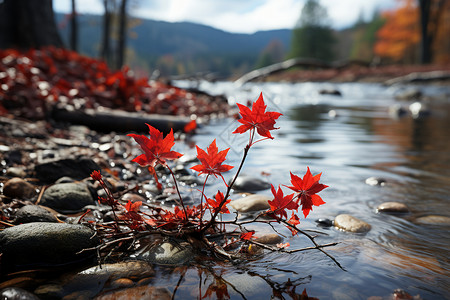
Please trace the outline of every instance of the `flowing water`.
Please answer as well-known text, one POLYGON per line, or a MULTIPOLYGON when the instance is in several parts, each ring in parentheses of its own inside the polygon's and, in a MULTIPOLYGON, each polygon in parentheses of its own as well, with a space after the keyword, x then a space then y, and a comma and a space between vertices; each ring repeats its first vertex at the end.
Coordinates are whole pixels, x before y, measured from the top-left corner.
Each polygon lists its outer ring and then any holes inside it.
MULTIPOLYGON (((216 296, 227 292, 232 299, 268 299, 278 297, 288 299, 306 289, 308 295, 322 299, 366 299, 372 296, 387 298, 397 289, 402 289, 411 295, 419 295, 424 299, 449 299, 450 283, 450 224, 421 224, 419 217, 433 215, 450 217, 450 86, 409 86, 387 87, 377 84, 275 83, 249 84, 239 87, 227 82, 201 83, 197 87, 213 94, 225 94, 231 103, 254 101, 262 91, 269 109, 283 113, 276 125, 281 128, 273 133, 275 139, 257 143, 251 150, 242 173, 265 178, 274 185, 290 183, 289 171, 302 176, 309 165, 313 174, 323 172, 321 181, 330 187, 320 193, 326 204, 315 208, 306 219, 301 219, 300 228, 322 231, 316 241, 323 243, 339 242, 337 246, 326 248, 327 252, 335 257, 346 270, 341 270, 336 264, 321 252, 314 250, 292 254, 266 253, 251 260, 234 264, 204 263, 202 267, 182 267, 169 271, 159 279, 161 284, 176 286, 175 298, 196 297, 212 292, 216 296), (388 113, 389 107, 398 104, 408 107, 413 101, 397 101, 394 96, 410 88, 421 88, 430 115, 414 119, 409 113, 402 117, 394 117, 388 113), (319 218, 332 218, 341 213, 351 214, 373 226, 368 233, 358 234, 339 231, 333 227, 319 228, 314 221, 319 218), (377 205, 389 201, 402 202, 410 208, 411 213, 402 215, 376 213, 377 205), (365 183, 366 179, 374 176, 386 180, 385 186, 372 186, 365 183), (339 90, 343 96, 322 95, 317 91, 331 88, 339 90)), ((247 137, 229 134, 239 125, 235 120, 227 119, 213 122, 202 128, 193 140, 203 149, 216 137, 219 149, 231 147, 227 162, 234 165, 239 163, 247 137)), ((312 246, 304 236, 292 237, 288 230, 281 227, 279 231, 290 244, 290 249, 312 246)), ((220 180, 207 187, 212 194, 220 185, 220 180)), ((270 228, 260 226, 255 229, 261 232, 270 232, 270 228)), ((181 87, 192 86, 192 82, 176 82, 181 87)), ((194 155, 194 149, 183 149, 194 155)), ((261 192, 270 195, 270 190, 261 192)))

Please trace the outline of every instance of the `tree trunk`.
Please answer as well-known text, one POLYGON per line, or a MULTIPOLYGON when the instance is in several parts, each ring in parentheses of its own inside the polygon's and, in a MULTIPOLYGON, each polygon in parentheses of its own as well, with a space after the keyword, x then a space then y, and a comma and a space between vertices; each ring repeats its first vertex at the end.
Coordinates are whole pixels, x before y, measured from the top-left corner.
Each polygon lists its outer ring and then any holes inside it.
POLYGON ((17 48, 21 49, 36 48, 51 45, 62 48, 63 44, 56 26, 52 4, 52 0, 28 1, 30 0, 4 0, 0 2, 0 48, 17 48))
POLYGON ((126 37, 127 19, 126 10, 127 0, 122 0, 120 8, 119 19, 119 29, 118 44, 117 63, 116 68, 119 69, 123 66, 124 62, 125 55, 126 41, 126 37))
POLYGON ((431 62, 431 48, 432 38, 429 32, 430 8, 431 4, 431 0, 419 0, 420 14, 421 39, 421 63, 425 64, 431 62))
POLYGON ((75 0, 71 0, 72 9, 71 22, 70 42, 70 46, 73 51, 78 51, 78 25, 77 14, 76 9, 75 0))
POLYGON ((104 6, 103 28, 102 43, 101 51, 100 56, 103 59, 109 64, 111 59, 111 10, 110 5, 111 7, 109 0, 103 0, 104 6))

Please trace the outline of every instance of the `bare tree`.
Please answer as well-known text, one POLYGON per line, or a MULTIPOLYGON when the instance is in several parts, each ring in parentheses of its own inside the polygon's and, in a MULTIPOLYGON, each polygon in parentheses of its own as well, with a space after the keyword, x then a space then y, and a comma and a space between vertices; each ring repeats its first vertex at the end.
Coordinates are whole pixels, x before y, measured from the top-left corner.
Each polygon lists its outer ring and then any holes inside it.
POLYGON ((71 22, 70 41, 70 46, 73 51, 78 51, 78 21, 75 0, 71 0, 72 11, 71 16, 71 22))

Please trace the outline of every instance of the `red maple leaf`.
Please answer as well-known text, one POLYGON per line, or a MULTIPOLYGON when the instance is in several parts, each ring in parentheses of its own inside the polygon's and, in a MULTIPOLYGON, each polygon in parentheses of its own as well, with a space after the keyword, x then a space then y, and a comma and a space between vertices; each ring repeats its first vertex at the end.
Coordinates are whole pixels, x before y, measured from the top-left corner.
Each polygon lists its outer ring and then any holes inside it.
POLYGON ((274 194, 274 198, 272 201, 268 201, 270 208, 275 215, 280 215, 280 217, 282 217, 287 218, 287 214, 286 209, 291 210, 298 209, 299 206, 293 199, 294 194, 289 194, 291 195, 284 196, 282 189, 278 186, 278 191, 276 191, 274 186, 272 185, 271 184, 271 189, 273 196, 274 194))
POLYGON ((320 178, 322 173, 312 176, 312 175, 308 166, 307 171, 303 178, 303 179, 291 173, 291 182, 293 186, 289 186, 287 187, 296 192, 302 206, 302 210, 305 217, 306 218, 309 213, 312 209, 312 205, 319 206, 325 203, 319 195, 315 195, 319 192, 328 187, 329 186, 319 183, 320 178))
POLYGON ((252 231, 244 232, 246 233, 241 233, 240 238, 243 240, 250 240, 251 238, 255 233, 255 232, 253 229, 252 231))
POLYGON ((196 145, 197 151, 197 158, 200 160, 201 164, 192 167, 190 168, 200 173, 199 175, 203 174, 214 175, 217 179, 217 174, 223 178, 222 173, 228 171, 233 168, 233 166, 227 165, 221 165, 226 160, 226 156, 230 148, 223 150, 219 152, 216 143, 215 139, 208 147, 206 152, 197 146, 196 145))
POLYGON ((256 129, 259 135, 268 138, 273 139, 272 135, 270 134, 270 130, 279 129, 274 127, 276 121, 282 114, 278 112, 265 112, 267 106, 264 102, 262 92, 258 99, 253 104, 251 109, 244 105, 237 103, 238 108, 239 107, 242 118, 237 121, 244 125, 240 125, 233 133, 239 133, 241 134, 251 129, 254 130, 256 129))
MULTIPOLYGON (((213 208, 215 213, 218 208, 219 208, 220 204, 224 199, 224 194, 219 191, 218 191, 215 197, 215 199, 211 199, 207 198, 207 203, 213 208)), ((219 212, 222 213, 230 213, 229 209, 225 206, 232 200, 228 198, 222 206, 219 212)))
POLYGON ((149 127, 150 139, 143 135, 132 134, 128 134, 128 136, 133 137, 140 146, 144 152, 144 154, 142 154, 132 160, 134 162, 136 162, 142 166, 148 166, 155 167, 157 163, 166 166, 166 160, 173 160, 178 158, 183 155, 170 149, 175 145, 174 140, 173 132, 172 128, 170 132, 164 139, 162 132, 148 124, 145 124, 149 127))

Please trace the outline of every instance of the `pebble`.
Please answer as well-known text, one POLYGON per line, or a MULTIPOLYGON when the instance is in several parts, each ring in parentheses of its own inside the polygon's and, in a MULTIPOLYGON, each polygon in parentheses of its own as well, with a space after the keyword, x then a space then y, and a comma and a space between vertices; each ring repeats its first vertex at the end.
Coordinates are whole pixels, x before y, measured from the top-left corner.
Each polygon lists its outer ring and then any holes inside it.
POLYGON ((96 253, 92 251, 78 252, 85 249, 97 246, 98 240, 91 229, 82 225, 75 225, 60 223, 35 222, 14 226, 0 231, 0 249, 2 249, 2 271, 19 269, 30 266, 52 266, 77 262, 92 257, 96 253))
POLYGON ((403 203, 395 202, 384 202, 377 207, 377 212, 394 213, 407 213, 410 211, 409 210, 408 206, 403 203))
POLYGON ((323 95, 327 95, 342 96, 342 94, 339 90, 335 89, 321 89, 319 92, 319 94, 323 95))
POLYGON ((251 212, 268 209, 270 208, 268 201, 273 199, 273 197, 265 196, 267 195, 257 194, 253 194, 230 202, 230 206, 239 212, 245 213, 247 212, 251 212))
POLYGON ((373 186, 382 186, 386 185, 386 180, 382 178, 374 177, 370 177, 365 180, 366 185, 367 184, 373 186))
POLYGON ((193 258, 193 252, 191 247, 186 243, 180 244, 176 244, 168 242, 164 242, 164 243, 154 246, 148 250, 139 254, 138 259, 144 260, 149 262, 158 264, 163 265, 180 265, 185 263, 189 261, 193 258))
POLYGON ((237 178, 232 188, 235 190, 240 191, 246 192, 255 191, 265 190, 271 188, 270 183, 256 177, 242 175, 237 178))
POLYGON ((160 287, 143 285, 122 290, 115 291, 95 297, 96 300, 124 299, 142 299, 163 300, 168 300, 173 299, 172 294, 168 289, 164 287, 160 287))
POLYGON ((257 237, 255 241, 264 244, 274 244, 281 243, 283 240, 283 238, 277 234, 273 233, 271 234, 267 234, 257 237))
POLYGON ((53 185, 46 189, 41 200, 40 204, 51 208, 56 210, 60 212, 76 212, 81 211, 83 207, 87 205, 91 205, 95 203, 91 193, 88 188, 86 184, 82 183, 62 183, 53 185))
POLYGON ((13 177, 17 177, 22 178, 26 177, 26 172, 23 168, 15 167, 11 167, 6 170, 6 176, 13 177))
POLYGON ((334 222, 335 227, 336 227, 345 231, 350 232, 357 233, 361 233, 368 232, 371 228, 371 226, 367 223, 357 218, 347 214, 341 214, 337 216, 336 215, 334 222))
POLYGON ((325 218, 318 218, 320 219, 316 219, 315 222, 318 223, 318 226, 326 227, 330 227, 333 226, 333 220, 332 220, 325 218))
POLYGON ((35 295, 23 289, 16 287, 9 287, 0 291, 0 299, 9 300, 39 300, 39 298, 35 295))
POLYGON ((16 177, 6 181, 3 187, 3 194, 8 197, 13 198, 24 199, 28 199, 36 195, 36 191, 34 186, 23 179, 21 178, 16 177))
POLYGON ((437 215, 426 215, 428 216, 423 216, 416 219, 415 222, 415 223, 425 225, 450 225, 450 217, 437 215))
POLYGON ((48 222, 57 223, 58 221, 56 217, 49 211, 44 208, 37 205, 25 205, 18 210, 15 215, 14 224, 30 223, 35 222, 48 222))

